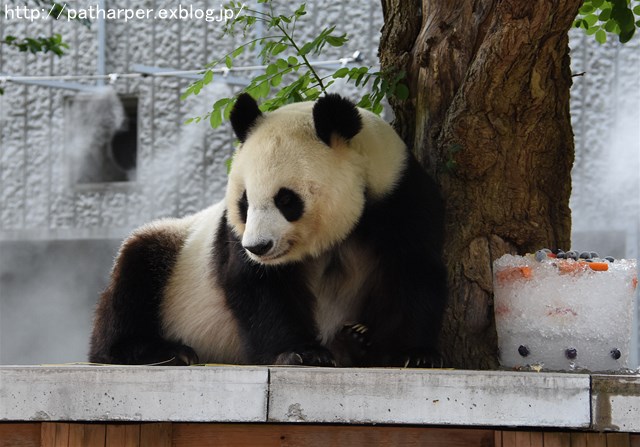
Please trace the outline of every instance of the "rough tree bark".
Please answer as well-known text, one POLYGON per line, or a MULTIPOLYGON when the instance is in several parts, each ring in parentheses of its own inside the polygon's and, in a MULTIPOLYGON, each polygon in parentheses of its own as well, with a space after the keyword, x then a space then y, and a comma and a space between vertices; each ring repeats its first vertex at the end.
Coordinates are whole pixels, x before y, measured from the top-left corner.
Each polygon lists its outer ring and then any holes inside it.
POLYGON ((571 187, 570 172, 574 156, 573 136, 569 112, 569 91, 571 84, 567 34, 582 0, 539 1, 523 0, 470 0, 462 2, 443 0, 382 0, 385 21, 380 47, 381 67, 405 69, 411 94, 407 101, 392 103, 396 118, 396 127, 424 166, 438 180, 447 205, 445 259, 449 273, 449 304, 443 331, 442 346, 446 362, 451 366, 462 368, 495 368, 497 364, 497 346, 492 305, 492 261, 505 253, 522 253, 544 247, 570 247, 570 211, 568 206, 571 187))

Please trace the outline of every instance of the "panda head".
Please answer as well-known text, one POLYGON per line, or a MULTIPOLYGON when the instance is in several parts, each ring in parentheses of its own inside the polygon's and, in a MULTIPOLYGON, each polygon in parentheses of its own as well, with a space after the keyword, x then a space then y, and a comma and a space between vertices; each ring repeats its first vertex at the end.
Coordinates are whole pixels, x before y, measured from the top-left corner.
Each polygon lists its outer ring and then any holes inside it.
POLYGON ((241 94, 230 116, 233 129, 241 144, 235 154, 228 182, 226 197, 228 221, 249 257, 256 262, 273 265, 299 261, 311 256, 317 256, 344 240, 359 221, 365 205, 365 197, 371 188, 368 181, 370 157, 353 146, 363 128, 362 111, 349 101, 337 95, 327 95, 316 101, 288 105, 267 114, 262 114, 253 98, 247 94, 241 94))

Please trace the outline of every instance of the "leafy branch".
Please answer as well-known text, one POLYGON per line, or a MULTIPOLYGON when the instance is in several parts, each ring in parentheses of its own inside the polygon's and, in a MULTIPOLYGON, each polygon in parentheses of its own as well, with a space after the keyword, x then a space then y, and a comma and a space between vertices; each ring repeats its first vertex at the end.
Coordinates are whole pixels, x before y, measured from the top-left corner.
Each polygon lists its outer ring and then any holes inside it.
MULTIPOLYGON (((243 90, 257 99, 264 99, 260 107, 264 111, 274 110, 285 104, 316 99, 322 94, 339 78, 358 86, 370 88, 360 99, 357 105, 379 114, 383 110, 382 101, 386 95, 406 99, 409 95, 408 88, 402 82, 404 72, 390 72, 376 71, 369 67, 341 67, 328 75, 322 77, 309 59, 310 55, 319 56, 327 45, 338 48, 344 46, 348 39, 346 34, 336 34, 334 26, 324 28, 318 35, 303 44, 295 37, 296 25, 306 13, 305 4, 300 5, 291 15, 275 14, 271 0, 257 0, 266 7, 262 10, 247 8, 245 4, 235 1, 225 6, 234 10, 234 19, 225 24, 224 35, 235 35, 240 29, 245 37, 252 31, 257 23, 261 24, 267 35, 247 41, 208 65, 201 79, 190 85, 181 98, 197 94, 214 79, 214 72, 232 70, 236 59, 248 49, 253 50, 259 45, 258 58, 264 66, 263 72, 253 77, 243 90)), ((187 122, 197 122, 207 118, 213 128, 217 127, 228 118, 236 97, 218 99, 214 104, 211 111, 203 117, 190 118, 187 122)))
POLYGON ((0 42, 0 44, 15 48, 22 52, 29 52, 33 54, 40 52, 46 53, 51 52, 58 56, 62 56, 64 54, 64 50, 69 48, 68 44, 62 41, 62 37, 59 33, 49 37, 40 37, 32 38, 30 37, 20 38, 10 35, 5 36, 0 42))
POLYGON ((618 35, 618 38, 621 43, 626 43, 635 35, 636 28, 640 27, 640 2, 636 0, 585 0, 574 23, 574 27, 584 29, 587 35, 593 35, 596 41, 602 44, 606 42, 608 33, 618 35))

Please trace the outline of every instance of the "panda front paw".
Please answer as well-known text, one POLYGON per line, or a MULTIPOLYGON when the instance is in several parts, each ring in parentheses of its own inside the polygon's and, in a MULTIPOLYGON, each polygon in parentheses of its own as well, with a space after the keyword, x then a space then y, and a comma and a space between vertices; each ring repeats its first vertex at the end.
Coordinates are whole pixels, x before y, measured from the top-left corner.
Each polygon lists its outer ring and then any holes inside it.
POLYGON ((398 364, 405 368, 443 368, 443 359, 437 350, 426 348, 422 348, 420 349, 410 349, 401 354, 398 364))
POLYGON ((274 362, 275 365, 293 365, 316 366, 324 366, 335 367, 336 363, 332 354, 329 350, 321 346, 312 346, 283 352, 277 356, 274 362))
POLYGON ((155 339, 153 340, 147 340, 131 343, 121 344, 114 349, 111 357, 107 363, 122 364, 132 364, 158 366, 188 366, 199 362, 198 356, 191 347, 175 342, 171 342, 161 339, 155 339))
POLYGON ((191 347, 184 345, 176 345, 169 353, 174 355, 172 355, 172 359, 170 359, 168 363, 162 363, 162 365, 183 366, 187 366, 199 363, 199 359, 195 351, 191 347))
POLYGON ((346 324, 342 328, 339 336, 348 343, 349 343, 351 347, 360 349, 366 351, 371 345, 369 334, 369 329, 365 324, 358 323, 346 324))

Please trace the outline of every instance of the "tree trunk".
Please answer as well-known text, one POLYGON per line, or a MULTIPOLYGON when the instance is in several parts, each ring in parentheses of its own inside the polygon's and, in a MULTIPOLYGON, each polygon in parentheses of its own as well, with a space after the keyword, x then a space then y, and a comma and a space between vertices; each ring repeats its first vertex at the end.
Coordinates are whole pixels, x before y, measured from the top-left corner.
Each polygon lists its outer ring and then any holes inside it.
POLYGON ((461 368, 495 368, 497 364, 497 345, 492 303, 492 261, 506 253, 522 253, 540 248, 570 248, 570 211, 568 206, 571 187, 570 170, 575 156, 569 110, 569 93, 571 82, 567 33, 582 1, 481 0, 458 2, 447 0, 382 0, 385 21, 380 47, 382 69, 397 68, 406 70, 410 96, 409 100, 392 102, 398 130, 426 169, 439 182, 446 205, 446 234, 444 258, 449 274, 449 303, 441 341, 444 358, 450 366, 461 368))

